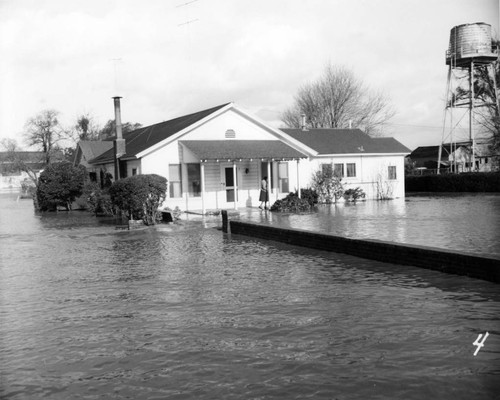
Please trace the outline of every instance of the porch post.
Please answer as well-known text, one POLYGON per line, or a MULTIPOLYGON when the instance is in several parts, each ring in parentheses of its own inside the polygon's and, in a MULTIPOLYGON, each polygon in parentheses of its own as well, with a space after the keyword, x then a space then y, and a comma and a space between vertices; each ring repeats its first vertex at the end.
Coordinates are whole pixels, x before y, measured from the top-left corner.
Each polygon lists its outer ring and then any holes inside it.
POLYGON ((233 176, 234 194, 234 207, 235 211, 237 209, 238 195, 237 175, 236 170, 236 163, 237 162, 233 161, 233 176))
POLYGON ((201 162, 201 191, 202 211, 202 215, 205 215, 205 166, 203 162, 201 162))
POLYGON ((268 189, 269 203, 271 200, 271 194, 273 186, 273 184, 271 176, 271 164, 268 160, 267 165, 267 169, 268 185, 268 189))
POLYGON ((300 172, 299 163, 300 159, 297 159, 296 165, 297 167, 297 182, 298 198, 301 198, 300 178, 300 175, 299 170, 300 172))

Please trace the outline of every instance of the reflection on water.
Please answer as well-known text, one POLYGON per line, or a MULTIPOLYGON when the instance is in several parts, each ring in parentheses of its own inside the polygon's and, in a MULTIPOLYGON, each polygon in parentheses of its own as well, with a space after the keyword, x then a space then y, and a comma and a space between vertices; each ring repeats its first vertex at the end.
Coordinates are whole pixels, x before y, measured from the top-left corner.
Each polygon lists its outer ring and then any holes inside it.
POLYGON ((1 398, 16 399, 128 398, 139 399, 307 398, 370 399, 402 398, 491 399, 500 391, 500 293, 493 283, 426 270, 375 262, 339 254, 326 253, 248 238, 224 235, 217 227, 220 221, 184 221, 180 224, 135 231, 119 231, 84 213, 34 215, 30 203, 0 196, 0 348, 1 398), (473 342, 479 334, 489 331, 489 337, 475 358, 473 342))
POLYGON ((365 238, 436 247, 478 254, 500 256, 500 194, 484 194, 414 196, 388 201, 368 201, 355 204, 318 205, 317 212, 299 215, 295 214, 268 213, 262 217, 253 213, 242 217, 249 220, 289 227, 316 231, 354 238, 365 238))

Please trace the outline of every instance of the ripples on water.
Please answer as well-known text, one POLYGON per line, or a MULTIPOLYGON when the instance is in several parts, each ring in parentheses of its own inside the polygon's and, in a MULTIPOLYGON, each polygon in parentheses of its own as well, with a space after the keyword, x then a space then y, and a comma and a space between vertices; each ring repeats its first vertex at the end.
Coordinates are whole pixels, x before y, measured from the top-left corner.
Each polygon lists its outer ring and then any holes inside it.
POLYGON ((28 203, 10 202, 0 210, 0 297, 1 398, 94 399, 98 398, 165 399, 277 398, 374 399, 398 398, 491 399, 500 391, 500 296, 497 284, 431 271, 364 260, 349 256, 315 251, 236 236, 228 237, 216 228, 218 221, 207 224, 185 221, 182 225, 135 231, 115 231, 113 226, 102 224, 82 213, 34 216, 28 203), (487 330, 490 335, 476 358, 473 341, 487 330))

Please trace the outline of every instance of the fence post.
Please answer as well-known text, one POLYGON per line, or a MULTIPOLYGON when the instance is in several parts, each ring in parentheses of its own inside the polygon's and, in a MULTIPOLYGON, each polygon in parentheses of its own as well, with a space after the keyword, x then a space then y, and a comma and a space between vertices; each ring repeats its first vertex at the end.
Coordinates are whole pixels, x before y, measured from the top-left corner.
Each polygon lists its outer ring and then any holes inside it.
POLYGON ((222 220, 222 229, 224 233, 230 233, 230 226, 228 218, 228 214, 227 210, 221 210, 222 220))

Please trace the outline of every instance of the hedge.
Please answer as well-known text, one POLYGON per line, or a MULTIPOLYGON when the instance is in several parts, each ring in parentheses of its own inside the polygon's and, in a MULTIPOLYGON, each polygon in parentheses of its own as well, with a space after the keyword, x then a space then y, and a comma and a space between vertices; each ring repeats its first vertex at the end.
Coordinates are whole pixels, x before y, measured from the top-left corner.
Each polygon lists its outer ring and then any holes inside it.
POLYGON ((473 173, 449 174, 413 176, 406 176, 405 181, 405 191, 408 192, 500 192, 500 172, 488 172, 480 173, 477 172, 473 173))

